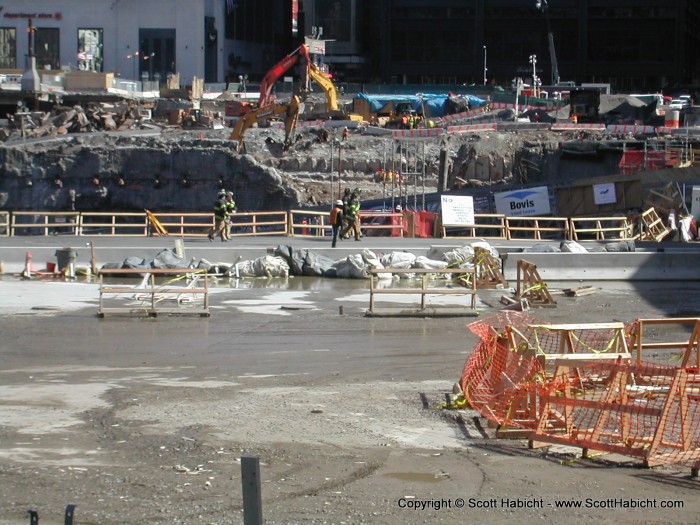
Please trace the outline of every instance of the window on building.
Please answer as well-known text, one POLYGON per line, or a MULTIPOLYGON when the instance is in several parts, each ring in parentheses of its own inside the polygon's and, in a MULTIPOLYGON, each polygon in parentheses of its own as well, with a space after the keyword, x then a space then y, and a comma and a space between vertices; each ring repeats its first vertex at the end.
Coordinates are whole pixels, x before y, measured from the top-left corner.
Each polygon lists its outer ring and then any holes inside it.
POLYGON ((139 29, 140 55, 142 58, 134 66, 136 76, 140 79, 148 78, 153 81, 165 82, 168 76, 176 72, 176 33, 175 29, 139 29))
POLYGON ((78 46, 77 63, 80 70, 96 71, 100 72, 103 71, 103 30, 94 28, 87 28, 83 29, 78 29, 78 46))
POLYGON ((36 28, 35 37, 35 51, 37 67, 41 69, 60 69, 60 30, 57 28, 36 28))
POLYGON ((323 37, 340 41, 350 41, 351 35, 352 6, 350 0, 337 0, 333 2, 321 1, 317 1, 315 5, 315 21, 317 26, 323 27, 323 37))
POLYGON ((0 28, 0 68, 5 69, 17 69, 16 28, 0 28))

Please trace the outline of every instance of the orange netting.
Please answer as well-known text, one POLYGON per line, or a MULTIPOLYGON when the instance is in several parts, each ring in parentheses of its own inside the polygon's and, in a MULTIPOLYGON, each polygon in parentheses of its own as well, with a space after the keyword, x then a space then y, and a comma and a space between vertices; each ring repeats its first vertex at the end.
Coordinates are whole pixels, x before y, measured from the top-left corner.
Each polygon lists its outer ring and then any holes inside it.
POLYGON ((696 367, 686 367, 687 359, 679 366, 665 365, 633 360, 628 350, 627 340, 636 323, 560 324, 545 324, 526 314, 514 311, 502 311, 494 316, 472 323, 467 327, 481 339, 465 364, 460 383, 464 397, 481 415, 502 426, 515 427, 533 431, 531 439, 619 453, 643 459, 648 464, 684 464, 697 468, 700 464, 700 376, 696 367))
POLYGON ((562 373, 548 383, 539 393, 540 412, 536 431, 532 439, 618 453, 643 459, 648 465, 681 464, 694 467, 700 459, 700 376, 681 368, 640 361, 624 364, 621 358, 615 363, 596 363, 573 369, 562 368, 562 373))
POLYGON ((492 421, 503 424, 515 403, 517 396, 521 394, 519 387, 536 383, 543 370, 541 364, 531 352, 519 352, 510 347, 511 335, 514 331, 524 334, 528 333, 531 325, 538 324, 535 318, 521 312, 509 311, 501 311, 491 317, 469 324, 468 328, 481 339, 465 364, 460 384, 464 397, 473 408, 492 421))

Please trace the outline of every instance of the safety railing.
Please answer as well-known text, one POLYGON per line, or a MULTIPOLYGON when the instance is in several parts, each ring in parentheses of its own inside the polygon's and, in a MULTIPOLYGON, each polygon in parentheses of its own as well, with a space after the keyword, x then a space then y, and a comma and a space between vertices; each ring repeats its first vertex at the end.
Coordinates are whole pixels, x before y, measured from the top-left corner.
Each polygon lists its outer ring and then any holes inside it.
POLYGON ((11 217, 9 212, 4 211, 0 211, 0 236, 9 236, 11 231, 10 224, 10 219, 11 217))
POLYGON ((12 212, 10 223, 10 235, 13 236, 24 230, 30 235, 42 235, 46 236, 56 234, 77 234, 79 226, 79 218, 80 214, 77 212, 40 212, 29 211, 25 212, 12 212))
POLYGON ((330 234, 332 227, 330 223, 330 216, 328 212, 317 212, 298 210, 291 210, 289 213, 288 223, 289 227, 288 234, 295 237, 324 236, 330 234))
POLYGON ((205 270, 186 269, 112 269, 100 271, 100 280, 98 317, 103 317, 107 314, 144 314, 155 318, 160 313, 209 317, 208 280, 205 270), (140 285, 134 286, 123 284, 109 284, 104 282, 105 276, 123 276, 132 277, 144 275, 147 276, 140 285), (172 276, 179 276, 161 285, 156 285, 155 277, 172 276), (189 277, 189 283, 183 287, 174 284, 185 277, 189 277), (116 299, 120 302, 120 306, 113 306, 116 299))
POLYGON ((262 235, 286 235, 288 232, 288 213, 284 211, 279 212, 238 212, 231 216, 231 236, 262 235))
POLYGON ((403 213, 371 212, 362 212, 360 216, 361 224, 361 230, 369 236, 383 236, 404 237, 403 213))
MULTIPOLYGON (((442 224, 437 220, 434 235, 449 238, 560 240, 662 240, 669 230, 652 207, 639 216, 638 220, 624 217, 508 217, 501 214, 474 214, 474 225, 442 224)), ((141 212, 82 212, 0 211, 0 235, 60 235, 148 236, 152 231, 146 214, 141 212)), ((231 216, 232 236, 255 236, 260 235, 324 237, 330 235, 332 229, 328 212, 294 210, 265 212, 239 212, 231 216)), ((213 213, 177 213, 153 212, 154 216, 169 235, 187 237, 204 237, 214 225, 213 213)), ((366 211, 361 213, 361 229, 368 235, 401 237, 412 234, 410 218, 418 214, 404 215, 400 213, 366 211)))
POLYGON ((185 237, 202 237, 206 236, 214 225, 214 216, 210 213, 153 213, 160 224, 170 235, 185 237))
POLYGON ((507 223, 506 225, 505 215, 501 214, 474 214, 475 225, 468 226, 449 224, 442 224, 442 237, 460 238, 508 239, 507 223))
POLYGON ((630 223, 626 217, 603 217, 587 218, 570 218, 570 224, 571 240, 577 241, 590 239, 591 237, 595 240, 617 239, 618 240, 630 240, 634 238, 634 224, 630 223))
MULTIPOLYGON (((289 214, 289 235, 296 237, 311 237, 332 235, 332 228, 330 221, 330 216, 328 212, 316 212, 300 210, 291 210, 289 214)), ((375 212, 367 211, 360 214, 361 229, 367 236, 388 236, 403 237, 403 214, 390 212, 375 212)))
POLYGON ((507 239, 530 239, 539 240, 555 238, 556 239, 570 239, 569 222, 569 218, 555 217, 506 217, 505 221, 506 225, 507 239))
POLYGON ((79 220, 79 235, 129 236, 146 236, 148 233, 148 222, 144 213, 121 213, 99 212, 81 212, 79 220))
POLYGON ((412 313, 443 315, 446 313, 453 314, 457 312, 470 315, 476 315, 476 284, 475 273, 474 269, 454 268, 430 269, 400 269, 390 268, 380 269, 374 268, 370 270, 371 276, 369 290, 370 294, 368 315, 374 315, 380 313, 399 315, 406 315, 412 313), (375 304, 375 296, 380 294, 403 295, 420 295, 420 305, 418 309, 394 308, 388 308, 376 309, 375 304), (377 287, 377 279, 374 279, 380 274, 414 274, 421 277, 421 287, 401 287, 381 288, 377 287), (468 305, 440 305, 428 310, 426 300, 427 295, 459 295, 468 296, 468 305), (460 277, 457 287, 435 286, 428 286, 432 284, 446 284, 444 280, 435 279, 445 274, 460 277))

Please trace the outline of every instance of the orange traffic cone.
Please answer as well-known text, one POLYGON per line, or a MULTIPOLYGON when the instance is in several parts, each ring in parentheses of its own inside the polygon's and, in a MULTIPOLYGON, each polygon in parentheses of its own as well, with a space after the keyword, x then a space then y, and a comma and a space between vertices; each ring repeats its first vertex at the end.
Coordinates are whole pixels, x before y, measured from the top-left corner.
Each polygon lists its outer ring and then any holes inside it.
POLYGON ((21 273, 21 277, 28 279, 32 278, 32 271, 31 256, 30 252, 26 252, 25 262, 25 266, 23 272, 21 273))

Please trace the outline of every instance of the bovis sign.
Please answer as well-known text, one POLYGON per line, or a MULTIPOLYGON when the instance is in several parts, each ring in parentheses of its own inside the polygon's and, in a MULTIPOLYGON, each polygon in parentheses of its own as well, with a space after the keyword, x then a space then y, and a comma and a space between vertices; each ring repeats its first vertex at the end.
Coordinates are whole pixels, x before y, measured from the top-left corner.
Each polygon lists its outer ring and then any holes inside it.
POLYGON ((509 216, 533 216, 546 215, 551 213, 547 186, 513 191, 497 193, 494 196, 497 213, 509 216))

